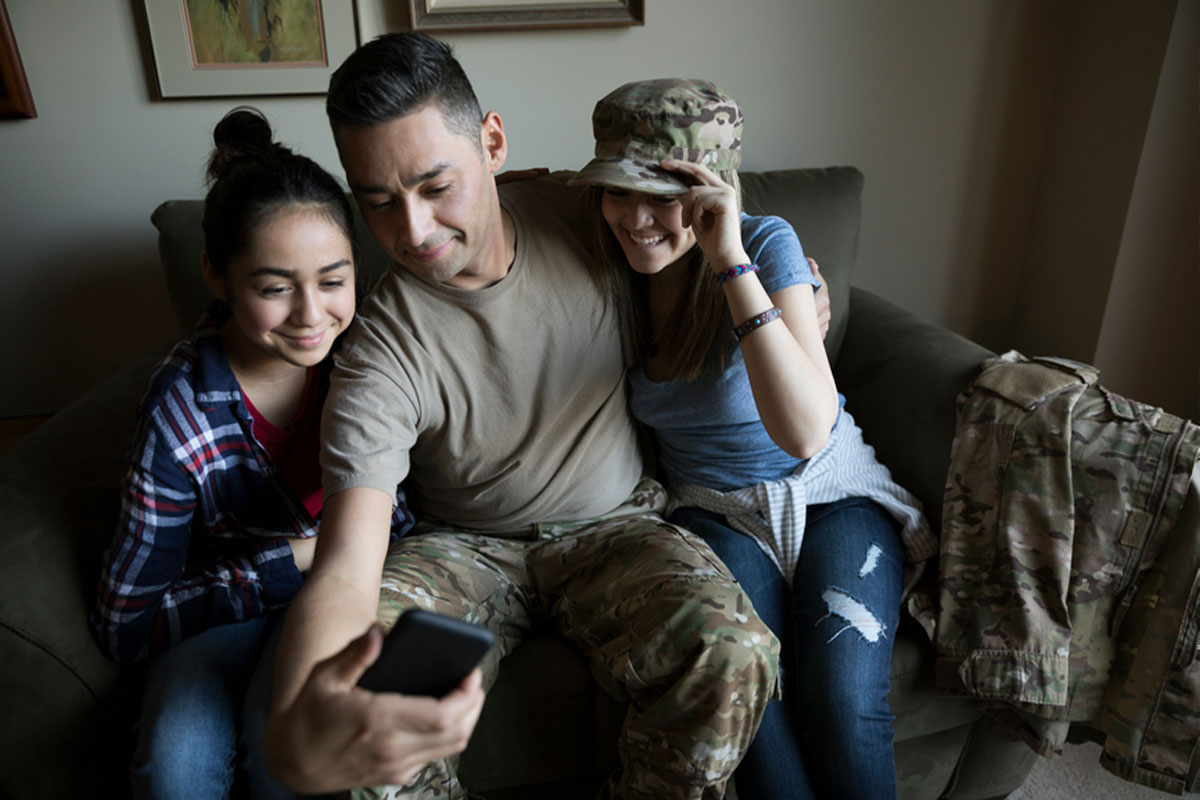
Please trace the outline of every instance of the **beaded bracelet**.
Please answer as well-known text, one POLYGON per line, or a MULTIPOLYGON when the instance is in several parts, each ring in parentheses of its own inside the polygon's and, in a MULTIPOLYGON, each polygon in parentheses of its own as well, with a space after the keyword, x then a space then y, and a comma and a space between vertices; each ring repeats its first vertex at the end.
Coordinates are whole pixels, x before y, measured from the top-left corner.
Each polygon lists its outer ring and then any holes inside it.
POLYGON ((757 272, 759 267, 750 263, 742 263, 723 271, 715 273, 714 277, 717 284, 721 284, 727 281, 750 272, 757 272))
POLYGON ((733 331, 734 340, 739 341, 748 334, 762 326, 780 317, 783 311, 776 307, 772 307, 737 326, 733 331))

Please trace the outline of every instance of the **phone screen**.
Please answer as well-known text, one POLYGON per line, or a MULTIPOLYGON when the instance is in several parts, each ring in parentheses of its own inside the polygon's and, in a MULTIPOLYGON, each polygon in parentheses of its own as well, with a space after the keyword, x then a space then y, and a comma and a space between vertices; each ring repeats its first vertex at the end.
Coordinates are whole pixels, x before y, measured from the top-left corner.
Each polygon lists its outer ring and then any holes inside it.
POLYGON ((441 697, 453 690, 478 664, 494 644, 494 636, 487 628, 448 616, 419 609, 410 609, 402 615, 385 640, 379 658, 364 672, 357 685, 375 692, 396 692, 404 694, 441 697))

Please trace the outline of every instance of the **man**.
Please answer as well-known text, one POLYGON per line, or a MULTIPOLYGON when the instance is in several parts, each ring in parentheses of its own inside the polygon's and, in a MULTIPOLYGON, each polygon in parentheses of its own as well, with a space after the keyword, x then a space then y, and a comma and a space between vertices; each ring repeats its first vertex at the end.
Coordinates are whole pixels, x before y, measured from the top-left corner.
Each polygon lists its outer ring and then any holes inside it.
POLYGON ((421 34, 395 34, 376 39, 353 54, 332 78, 326 106, 347 180, 374 236, 396 263, 368 297, 337 361, 323 424, 324 516, 314 567, 292 606, 276 658, 276 690, 265 743, 273 770, 294 790, 319 792, 364 785, 409 784, 394 796, 465 796, 448 757, 464 749, 499 659, 537 622, 546 620, 581 648, 605 688, 632 703, 619 745, 623 768, 608 784, 612 797, 719 798, 775 690, 778 644, 724 567, 701 540, 661 521, 664 491, 647 479, 628 412, 615 308, 589 276, 578 195, 561 181, 546 179, 495 187, 508 147, 500 116, 481 113, 470 84, 445 45, 421 34), (353 685, 380 650, 379 627, 415 605, 487 625, 498 637, 497 656, 442 701, 360 691, 353 685), (388 525, 397 484, 408 476, 425 522, 409 537, 389 546, 388 525))

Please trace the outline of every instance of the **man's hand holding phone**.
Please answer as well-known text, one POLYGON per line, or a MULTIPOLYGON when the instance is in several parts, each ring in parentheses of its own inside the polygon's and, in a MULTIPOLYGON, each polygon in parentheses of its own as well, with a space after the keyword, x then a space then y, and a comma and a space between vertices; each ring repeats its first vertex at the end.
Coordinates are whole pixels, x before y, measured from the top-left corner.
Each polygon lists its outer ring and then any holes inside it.
MULTIPOLYGON (((274 774, 288 787, 308 793, 325 793, 358 786, 401 785, 411 780, 424 765, 465 750, 484 703, 481 671, 473 666, 443 698, 364 690, 358 684, 365 672, 381 656, 384 640, 382 629, 377 623, 335 655, 316 665, 291 707, 273 715, 268 723, 267 760, 274 774)), ((415 661, 422 655, 409 653, 415 661)))
POLYGON ((419 609, 410 609, 402 614, 384 642, 382 651, 377 659, 359 679, 358 686, 376 692, 391 692, 440 698, 457 686, 478 664, 494 644, 495 637, 487 628, 445 615, 419 609))

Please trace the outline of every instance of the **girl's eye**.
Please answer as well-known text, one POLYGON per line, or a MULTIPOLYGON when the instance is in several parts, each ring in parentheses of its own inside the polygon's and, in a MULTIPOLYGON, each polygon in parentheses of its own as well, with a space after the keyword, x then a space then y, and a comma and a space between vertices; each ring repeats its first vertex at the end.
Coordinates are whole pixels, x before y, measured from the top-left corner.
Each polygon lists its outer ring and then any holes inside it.
POLYGON ((674 204, 678 202, 678 197, 671 195, 661 195, 655 197, 653 201, 657 204, 665 206, 674 204))
POLYGON ((391 205, 391 200, 383 200, 381 201, 368 203, 369 209, 376 211, 385 209, 391 205))
POLYGON ((628 191, 606 187, 604 189, 604 194, 611 197, 620 198, 628 197, 630 193, 628 191))
POLYGON ((271 297, 281 295, 288 291, 288 287, 282 286, 271 286, 269 287, 265 287, 259 290, 261 294, 271 297))
POLYGON ((336 289, 345 286, 345 279, 332 279, 324 281, 321 284, 322 288, 331 289, 336 289))

